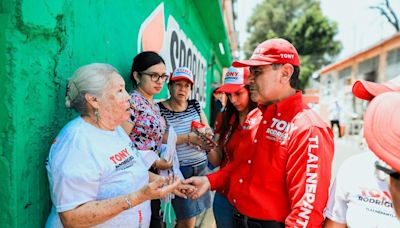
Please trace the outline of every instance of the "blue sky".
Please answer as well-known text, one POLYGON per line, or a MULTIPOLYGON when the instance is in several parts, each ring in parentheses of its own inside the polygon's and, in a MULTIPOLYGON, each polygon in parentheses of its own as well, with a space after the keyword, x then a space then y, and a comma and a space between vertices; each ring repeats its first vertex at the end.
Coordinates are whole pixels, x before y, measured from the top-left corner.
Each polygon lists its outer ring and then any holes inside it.
MULTIPOLYGON (((395 31, 383 16, 382 16, 376 11, 368 8, 369 6, 381 3, 384 0, 321 0, 321 7, 323 12, 329 19, 337 22, 339 31, 336 39, 341 41, 343 45, 342 52, 338 55, 338 60, 349 56, 393 35, 395 31)), ((262 0, 238 0, 237 3, 238 20, 237 19, 236 27, 239 32, 239 40, 240 44, 243 44, 247 37, 246 29, 246 21, 250 16, 255 5, 262 0)), ((392 0, 395 5, 395 10, 400 13, 400 1, 396 0, 392 0)))

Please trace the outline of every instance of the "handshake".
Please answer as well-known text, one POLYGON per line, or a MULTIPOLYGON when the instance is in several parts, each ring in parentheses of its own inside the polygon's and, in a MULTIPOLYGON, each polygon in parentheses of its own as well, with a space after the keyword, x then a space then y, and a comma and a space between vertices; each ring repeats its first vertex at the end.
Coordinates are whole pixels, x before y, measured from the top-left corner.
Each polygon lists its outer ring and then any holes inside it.
POLYGON ((162 177, 153 173, 152 175, 153 176, 150 180, 149 184, 145 186, 141 189, 141 193, 146 197, 146 200, 157 199, 167 197, 168 193, 172 193, 180 197, 185 199, 190 198, 194 201, 206 193, 210 188, 210 184, 207 177, 203 176, 196 176, 189 178, 185 180, 181 180, 177 177, 162 177))

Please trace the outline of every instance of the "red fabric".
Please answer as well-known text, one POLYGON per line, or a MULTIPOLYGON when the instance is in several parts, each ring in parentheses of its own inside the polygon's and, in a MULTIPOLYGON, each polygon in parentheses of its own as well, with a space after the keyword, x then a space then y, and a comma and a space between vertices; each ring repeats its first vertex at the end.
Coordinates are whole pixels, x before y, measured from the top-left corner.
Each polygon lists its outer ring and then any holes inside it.
POLYGON ((331 174, 331 166, 334 150, 333 135, 329 127, 311 110, 302 102, 302 96, 300 92, 276 104, 269 106, 263 110, 263 118, 260 123, 253 143, 245 141, 239 145, 234 161, 216 173, 208 175, 212 189, 217 189, 229 183, 228 198, 239 212, 250 217, 263 220, 273 220, 286 223, 286 227, 321 227, 324 220, 323 213, 328 197, 331 174))
MULTIPOLYGON (((221 163, 220 168, 221 169, 231 163, 236 159, 243 159, 243 156, 238 154, 238 149, 239 145, 242 141, 246 141, 249 143, 251 143, 255 136, 257 129, 262 117, 261 111, 257 108, 249 112, 244 121, 243 125, 239 124, 237 128, 234 130, 230 139, 225 147, 224 153, 224 158, 221 163), (240 156, 237 158, 235 157, 240 156)), ((218 191, 222 194, 226 196, 230 185, 226 184, 219 187, 218 191)), ((229 124, 233 124, 235 118, 233 115, 229 124)), ((227 137, 225 135, 220 137, 227 137)), ((222 121, 222 115, 221 118, 222 121)))

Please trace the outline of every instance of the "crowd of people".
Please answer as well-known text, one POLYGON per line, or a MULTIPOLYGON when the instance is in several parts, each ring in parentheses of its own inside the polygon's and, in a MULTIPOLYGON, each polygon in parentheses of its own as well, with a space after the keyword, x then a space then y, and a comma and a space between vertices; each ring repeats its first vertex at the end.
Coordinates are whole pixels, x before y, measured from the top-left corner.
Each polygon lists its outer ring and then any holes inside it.
MULTIPOLYGON (((198 101, 190 98, 195 78, 189 68, 182 66, 167 74, 165 61, 159 54, 149 51, 139 53, 133 59, 130 76, 133 87, 129 95, 125 89, 125 82, 116 69, 109 64, 95 63, 80 67, 67 82, 66 107, 75 109, 79 115, 64 126, 53 142, 46 162, 52 207, 45 227, 165 227, 160 200, 173 194, 172 205, 177 218, 175 227, 195 227, 197 216, 212 206, 217 227, 400 227, 400 223, 396 215, 400 217, 400 117, 396 114, 400 109, 400 77, 383 84, 359 80, 354 84, 353 92, 356 97, 370 101, 365 114, 365 138, 369 148, 366 152, 349 159, 342 165, 330 189, 332 160, 334 155, 334 139, 332 129, 316 113, 303 103, 302 94, 297 88, 300 72, 300 59, 295 47, 287 40, 277 38, 267 40, 258 45, 249 60, 235 61, 224 75, 224 83, 214 90, 215 95, 224 94, 227 98, 222 112, 215 117, 215 122, 209 123, 198 101), (162 156, 162 147, 170 142, 171 133, 175 133, 174 149, 177 162, 162 156), (170 97, 157 104, 152 98, 160 92, 166 82, 170 97), (179 173, 166 176, 161 175, 162 170, 173 170, 173 166, 178 166, 179 173), (209 165, 219 168, 209 173, 209 165), (155 154, 150 161, 149 154, 155 154), (215 197, 210 196, 215 189, 215 197)), ((330 123, 339 125, 337 118, 332 118, 330 123)))

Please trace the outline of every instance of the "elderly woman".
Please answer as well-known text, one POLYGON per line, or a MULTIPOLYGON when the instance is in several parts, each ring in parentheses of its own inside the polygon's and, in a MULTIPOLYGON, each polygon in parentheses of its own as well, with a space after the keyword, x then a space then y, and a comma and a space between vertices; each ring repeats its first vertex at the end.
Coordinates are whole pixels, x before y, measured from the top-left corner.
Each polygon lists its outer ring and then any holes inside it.
POLYGON ((69 81, 66 97, 66 107, 75 109, 80 115, 71 121, 63 128, 54 141, 51 147, 46 167, 50 184, 50 190, 53 206, 47 222, 46 227, 86 227, 90 226, 103 227, 148 227, 151 213, 149 200, 163 197, 177 188, 179 181, 175 181, 170 185, 163 187, 169 181, 154 174, 149 174, 138 151, 131 148, 131 141, 120 125, 130 117, 129 102, 129 96, 126 91, 124 80, 111 65, 95 63, 81 67, 77 70, 69 81))
MULTIPOLYGON (((200 107, 198 101, 189 98, 193 85, 193 76, 191 71, 185 67, 175 69, 169 81, 168 86, 171 95, 169 99, 159 104, 161 113, 166 120, 168 127, 172 125, 177 134, 177 145, 176 150, 180 166, 180 170, 185 178, 204 175, 207 173, 207 155, 205 150, 200 148, 206 148, 212 146, 203 141, 195 134, 191 130, 191 125, 192 121, 201 122, 209 128, 207 119, 200 107)), ((171 201, 177 218, 177 227, 195 227, 196 216, 211 206, 210 193, 207 193, 197 200, 194 200, 177 197, 171 201)), ((164 136, 163 141, 168 139, 164 136)))

